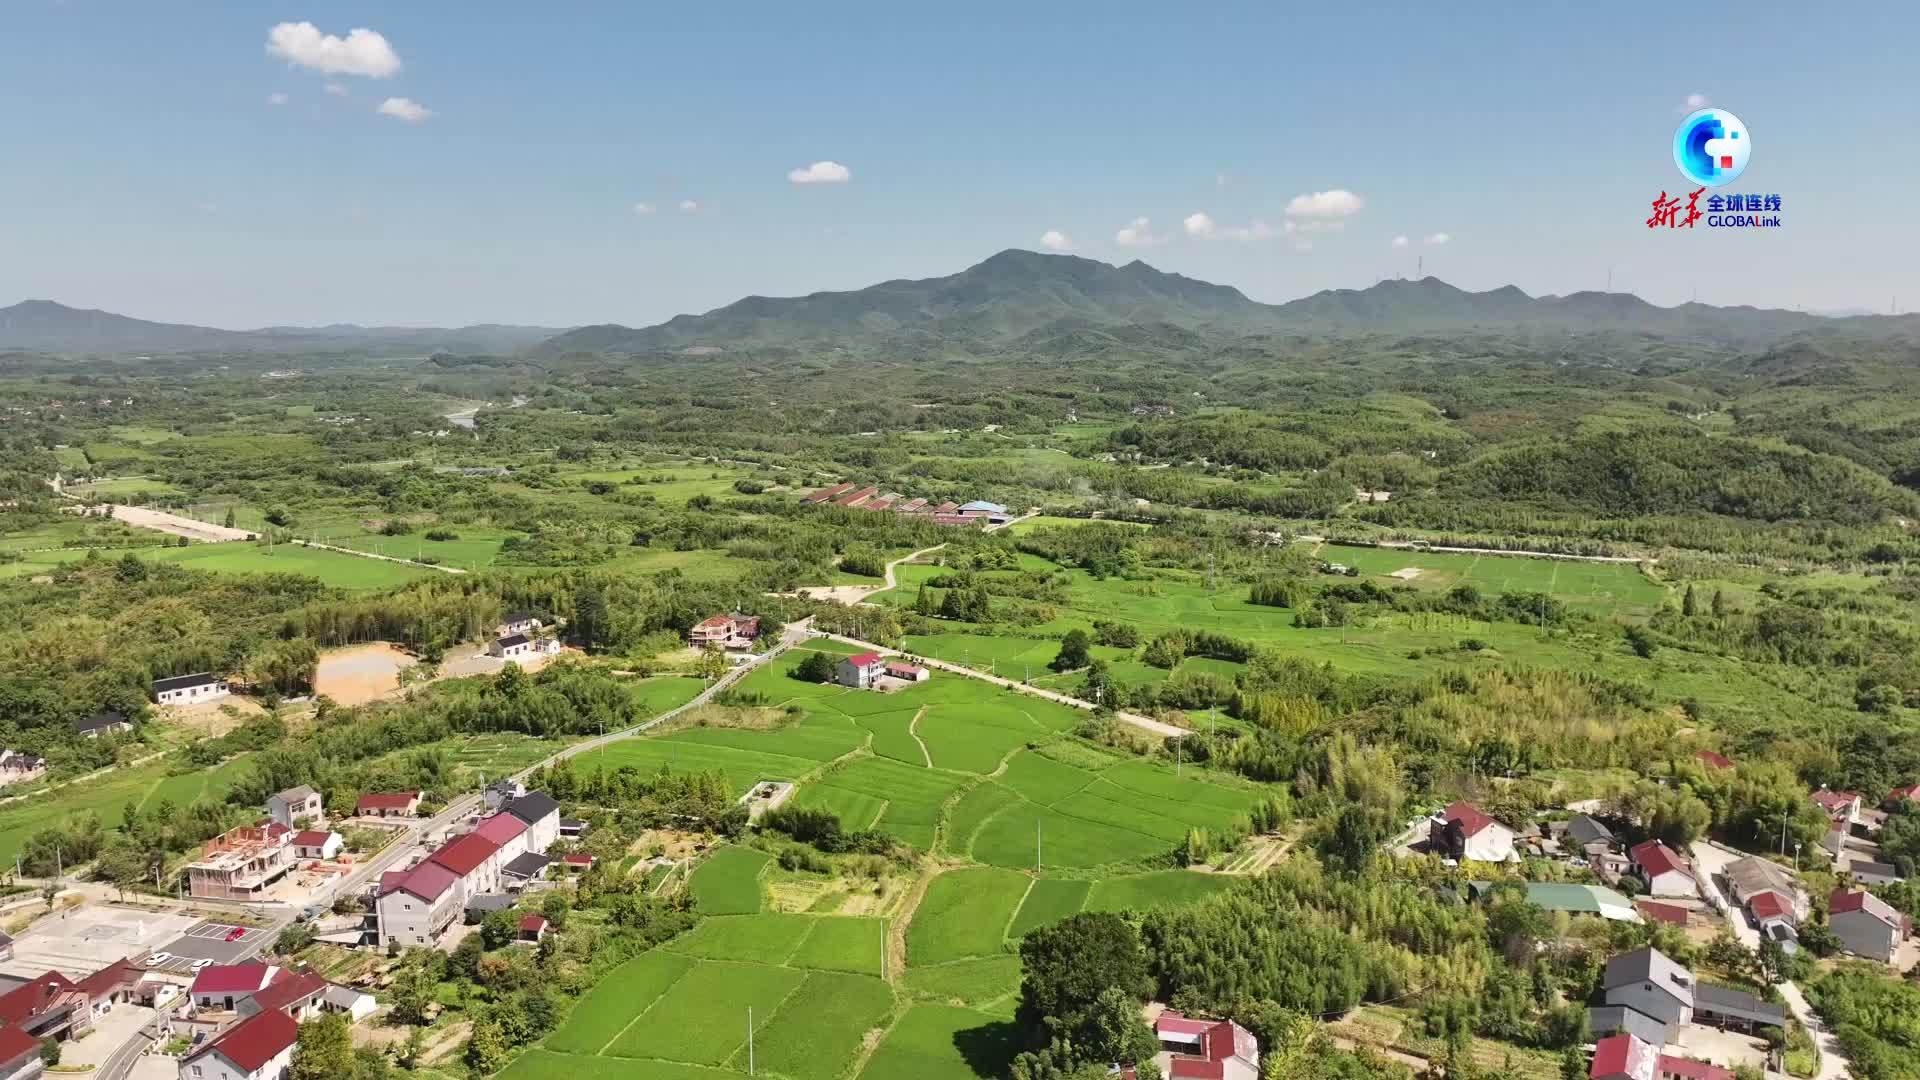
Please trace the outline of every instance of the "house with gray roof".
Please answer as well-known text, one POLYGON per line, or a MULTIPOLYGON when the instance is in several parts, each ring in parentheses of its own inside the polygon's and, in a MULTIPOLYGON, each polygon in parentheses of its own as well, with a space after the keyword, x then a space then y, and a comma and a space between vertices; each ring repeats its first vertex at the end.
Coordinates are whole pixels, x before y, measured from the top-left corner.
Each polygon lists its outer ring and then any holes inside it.
POLYGON ((1603 822, 1591 815, 1581 814, 1569 820, 1565 827, 1565 836, 1575 845, 1590 854, 1601 854, 1614 849, 1618 842, 1610 828, 1603 822))
POLYGON ((1670 1041, 1674 1030, 1692 1021, 1695 1006, 1694 983, 1691 973, 1660 951, 1647 947, 1612 958, 1606 966, 1602 981, 1605 1005, 1629 1008, 1660 1024, 1665 1035, 1657 1041, 1648 1040, 1658 1046, 1670 1041))
POLYGON ((1762 1000, 1750 992, 1730 987, 1701 983, 1694 988, 1695 1022, 1750 1033, 1761 1027, 1786 1027, 1787 1012, 1783 1006, 1762 1000))

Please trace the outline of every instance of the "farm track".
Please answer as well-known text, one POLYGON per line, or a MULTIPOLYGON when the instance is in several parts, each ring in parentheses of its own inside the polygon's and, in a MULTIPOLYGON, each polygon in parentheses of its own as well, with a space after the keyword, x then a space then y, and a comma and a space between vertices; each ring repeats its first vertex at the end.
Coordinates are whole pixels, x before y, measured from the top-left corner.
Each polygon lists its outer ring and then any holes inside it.
POLYGON ((445 573, 462 575, 468 573, 463 568, 433 564, 392 556, 388 556, 314 541, 297 539, 291 542, 301 546, 371 559, 419 567, 445 573))

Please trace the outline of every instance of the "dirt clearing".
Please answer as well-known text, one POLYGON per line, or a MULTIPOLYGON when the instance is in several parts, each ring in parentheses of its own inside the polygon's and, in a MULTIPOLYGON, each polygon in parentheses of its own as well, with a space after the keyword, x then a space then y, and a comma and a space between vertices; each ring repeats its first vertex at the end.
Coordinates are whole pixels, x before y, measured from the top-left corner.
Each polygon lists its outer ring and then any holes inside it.
POLYGON ((327 696, 342 706, 361 705, 378 699, 398 690, 400 671, 418 662, 416 658, 389 643, 380 642, 326 652, 319 659, 314 680, 315 693, 327 696))

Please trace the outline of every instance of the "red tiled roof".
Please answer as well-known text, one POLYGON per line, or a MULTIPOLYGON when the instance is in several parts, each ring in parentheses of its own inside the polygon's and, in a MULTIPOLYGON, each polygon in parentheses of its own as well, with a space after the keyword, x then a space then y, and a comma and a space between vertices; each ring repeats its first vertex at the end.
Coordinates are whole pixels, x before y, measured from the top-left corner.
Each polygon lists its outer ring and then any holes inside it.
POLYGON ((547 920, 542 916, 530 913, 522 918, 519 925, 520 930, 528 932, 538 932, 544 930, 548 924, 547 920))
POLYGON ((1689 913, 1687 909, 1672 905, 1643 900, 1635 903, 1636 908, 1643 916, 1656 921, 1682 926, 1686 925, 1689 920, 1689 913))
POLYGON ((487 818, 474 830, 473 835, 482 836, 496 845, 503 847, 510 841, 524 833, 527 828, 526 823, 509 813, 502 812, 487 818))
POLYGON ((405 810, 420 797, 420 792, 415 791, 395 793, 370 793, 360 796, 357 802, 356 811, 363 812, 369 810, 405 810))
POLYGON ((1632 1035, 1622 1033, 1598 1040, 1589 1076, 1596 1078, 1623 1075, 1633 1077, 1650 1077, 1653 1071, 1648 1066, 1654 1063, 1657 1055, 1652 1047, 1632 1035))
POLYGON ((1462 801, 1450 805, 1443 810, 1441 816, 1442 820, 1448 822, 1459 821, 1466 836, 1475 836, 1488 827, 1497 823, 1496 820, 1469 803, 1462 801))
POLYGON ((1631 861, 1646 871, 1650 877, 1677 871, 1690 877, 1692 873, 1676 853, 1657 840, 1650 840, 1631 848, 1629 854, 1631 861))
POLYGON ((842 483, 814 491, 805 497, 805 501, 812 502, 822 502, 851 489, 853 485, 849 483, 842 483))
POLYGON ((591 854, 575 852, 562 855, 562 861, 567 864, 574 865, 591 866, 595 859, 591 854))
POLYGON ((1696 752, 1695 759, 1719 769, 1729 769, 1734 767, 1734 762, 1729 758, 1719 753, 1703 749, 1696 752))
POLYGON ((1661 1054, 1657 1060, 1658 1072, 1663 1077, 1676 1077, 1688 1080, 1735 1080, 1735 1074, 1725 1068, 1709 1063, 1691 1059, 1661 1054))
POLYGON ((1225 1074, 1223 1062, 1188 1057, 1174 1056, 1170 1062, 1169 1076, 1178 1080, 1223 1080, 1225 1074))
POLYGON ((1863 912, 1889 925, 1897 926, 1901 924, 1900 916, 1886 903, 1868 892, 1851 892, 1836 890, 1830 897, 1829 909, 1831 914, 1863 912))
POLYGON ((76 984, 79 990, 96 999, 124 986, 137 985, 145 973, 124 958, 85 977, 76 984))
POLYGON ((848 656, 846 660, 858 667, 865 667, 870 666, 881 661, 880 653, 869 651, 848 656))
POLYGON ((1920 783, 1894 788, 1887 797, 1888 802, 1903 800, 1920 800, 1920 783))
POLYGON ((389 887, 383 875, 382 896, 398 891, 404 891, 430 903, 445 893, 459 876, 452 870, 434 862, 424 862, 406 873, 389 887))
POLYGON ((469 833, 454 840, 442 847, 429 860, 463 877, 478 868, 490 857, 500 849, 498 844, 476 833, 469 833))
POLYGON ((323 993, 330 984, 318 975, 306 972, 282 971, 267 988, 252 995, 255 1004, 266 1010, 285 1010, 296 1003, 323 993))
POLYGON ((61 994, 78 991, 78 987, 58 971, 48 971, 43 975, 0 996, 0 1022, 12 1024, 22 1023, 47 1011, 61 994))
POLYGON ((243 992, 250 993, 260 990, 267 984, 271 969, 265 964, 250 963, 237 965, 214 965, 203 968, 196 975, 191 990, 193 994, 222 994, 243 992))
POLYGON ((319 848, 325 846, 333 834, 327 831, 308 830, 297 833, 291 841, 295 846, 319 848))
POLYGON ((1860 796, 1851 792, 1836 791, 1823 789, 1812 793, 1812 799, 1832 814, 1849 809, 1860 796))
POLYGON ((886 664, 886 671, 902 673, 908 675, 917 675, 922 669, 915 665, 903 662, 890 662, 886 664))
POLYGON ((1749 897, 1747 905, 1748 909, 1757 921, 1770 918, 1792 918, 1792 907, 1778 892, 1766 891, 1749 897))
POLYGON ((298 1024, 285 1013, 275 1009, 268 1009, 245 1019, 182 1060, 189 1062, 216 1050, 246 1073, 256 1072, 296 1042, 298 1031, 298 1024))
POLYGON ((9 1064, 31 1053, 37 1054, 41 1047, 40 1041, 29 1035, 19 1026, 10 1024, 0 1028, 0 1065, 9 1064))

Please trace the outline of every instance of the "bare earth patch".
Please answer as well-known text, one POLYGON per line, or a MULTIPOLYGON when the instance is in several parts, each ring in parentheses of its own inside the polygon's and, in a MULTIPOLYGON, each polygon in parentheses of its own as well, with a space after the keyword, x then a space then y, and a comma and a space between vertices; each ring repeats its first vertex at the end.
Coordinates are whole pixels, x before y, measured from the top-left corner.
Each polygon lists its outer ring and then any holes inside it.
POLYGON ((204 542, 251 540, 255 534, 239 529, 234 529, 144 507, 114 505, 111 510, 113 518, 126 524, 147 528, 204 542))
POLYGON ((314 682, 315 691, 344 706, 360 705, 376 700, 398 689, 401 670, 417 662, 416 658, 389 643, 378 642, 325 652, 318 661, 314 682))
POLYGON ((1415 567, 1408 567, 1392 572, 1389 576, 1402 580, 1412 580, 1420 576, 1425 571, 1421 568, 1415 567))

